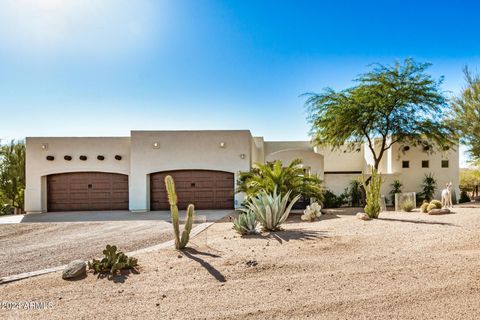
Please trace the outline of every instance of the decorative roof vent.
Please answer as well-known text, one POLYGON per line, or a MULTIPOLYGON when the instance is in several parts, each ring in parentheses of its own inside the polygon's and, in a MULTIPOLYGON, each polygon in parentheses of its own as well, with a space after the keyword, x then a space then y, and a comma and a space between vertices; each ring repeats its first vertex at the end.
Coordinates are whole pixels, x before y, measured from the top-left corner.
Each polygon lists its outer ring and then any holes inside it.
POLYGON ((87 160, 87 156, 83 155, 82 154, 79 158, 80 160, 85 161, 87 160))
POLYGON ((119 161, 122 160, 122 156, 119 155, 115 155, 115 159, 119 161))
POLYGON ((46 160, 50 161, 54 161, 55 157, 50 155, 46 157, 46 160))
POLYGON ((68 155, 65 155, 64 158, 64 160, 69 161, 73 160, 72 159, 72 157, 68 155))
POLYGON ((97 158, 99 161, 102 161, 106 158, 102 155, 98 155, 97 158))

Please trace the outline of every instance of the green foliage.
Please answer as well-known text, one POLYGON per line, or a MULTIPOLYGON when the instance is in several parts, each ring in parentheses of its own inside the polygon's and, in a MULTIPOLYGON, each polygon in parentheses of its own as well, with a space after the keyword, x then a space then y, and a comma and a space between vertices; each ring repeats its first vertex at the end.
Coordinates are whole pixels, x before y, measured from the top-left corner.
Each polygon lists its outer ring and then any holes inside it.
POLYGON ((124 269, 130 269, 135 268, 138 264, 138 259, 131 257, 129 257, 119 250, 117 253, 117 247, 115 246, 107 245, 105 250, 103 250, 104 258, 100 260, 93 259, 93 260, 88 262, 89 269, 93 269, 95 273, 104 273, 109 272, 113 274, 124 269))
POLYGON ((347 188, 348 201, 352 207, 355 207, 360 206, 360 203, 362 199, 362 195, 361 190, 362 185, 360 181, 358 179, 354 179, 350 181, 348 189, 347 188))
POLYGON ((409 199, 406 199, 401 203, 400 208, 405 212, 409 212, 413 211, 414 208, 415 210, 416 205, 412 199, 408 198, 409 199))
POLYGON ((264 230, 273 231, 278 230, 283 222, 287 219, 291 209, 294 204, 300 197, 300 195, 295 196, 288 205, 290 197, 290 190, 284 195, 277 192, 276 187, 271 194, 265 190, 261 190, 257 196, 248 200, 246 204, 247 209, 243 209, 243 211, 253 211, 258 222, 260 223, 264 230))
POLYGON ((8 204, 12 206, 23 210, 24 206, 25 174, 25 159, 26 155, 24 142, 18 141, 11 141, 11 144, 0 146, 0 204, 8 204))
POLYGON ((480 170, 478 169, 460 169, 460 189, 473 192, 477 190, 477 192, 480 185, 480 170))
POLYGON ((324 198, 323 205, 324 208, 338 208, 347 203, 347 201, 345 193, 339 196, 337 196, 332 192, 330 190, 326 190, 324 194, 324 198))
POLYGON ((394 206, 395 204, 395 195, 396 193, 400 193, 402 192, 402 188, 403 184, 399 181, 401 180, 395 179, 391 185, 390 185, 392 189, 391 189, 390 193, 391 197, 391 201, 394 206))
POLYGON ((14 209, 11 205, 7 204, 2 205, 0 201, 0 215, 9 215, 14 214, 14 209))
POLYGON ((471 202, 471 200, 467 193, 467 192, 468 191, 462 190, 460 194, 459 204, 460 203, 464 203, 471 202))
POLYGON ((461 141, 468 147, 467 151, 471 157, 474 163, 480 163, 480 74, 473 75, 465 66, 464 72, 466 81, 466 85, 458 96, 451 101, 453 123, 456 129, 458 129, 461 135, 461 141))
POLYGON ((428 211, 429 203, 427 202, 425 202, 421 205, 420 210, 423 213, 428 213, 428 211))
POLYGON ((175 190, 175 186, 173 178, 169 174, 165 178, 165 183, 167 191, 168 199, 170 206, 171 216, 175 237, 175 246, 177 250, 185 248, 189 240, 190 233, 193 225, 194 215, 194 204, 189 204, 187 208, 187 217, 184 229, 180 238, 179 216, 177 204, 178 200, 175 190))
POLYGON ((442 208, 442 204, 441 201, 437 200, 433 200, 429 203, 435 206, 435 208, 440 209, 442 208))
POLYGON ((321 179, 318 176, 307 173, 300 159, 295 159, 286 167, 282 166, 282 162, 278 160, 274 162, 268 162, 265 164, 254 164, 252 170, 247 172, 240 172, 237 184, 239 186, 236 192, 245 192, 247 200, 255 197, 263 190, 271 194, 275 189, 283 196, 289 192, 290 200, 299 195, 305 198, 312 198, 318 202, 323 202, 323 191, 321 179))
POLYGON ((247 211, 239 214, 238 218, 233 221, 233 226, 234 230, 235 230, 242 235, 256 234, 258 233, 257 226, 256 216, 254 212, 253 212, 249 210, 247 211))
POLYGON ((437 182, 433 174, 429 173, 424 176, 422 183, 422 187, 421 196, 422 196, 424 200, 428 201, 432 200, 436 190, 437 190, 437 182))
POLYGON ((407 59, 402 63, 397 63, 393 66, 386 66, 377 64, 368 72, 359 76, 356 80, 357 85, 339 92, 329 89, 319 94, 313 93, 307 93, 306 105, 311 125, 311 132, 317 145, 338 149, 347 144, 351 150, 360 150, 362 145, 366 142, 374 158, 374 166, 377 170, 384 154, 394 143, 407 143, 413 145, 426 143, 440 150, 455 143, 454 131, 445 121, 448 106, 440 88, 441 80, 437 81, 425 72, 430 65, 426 63, 417 63, 411 59, 407 59))
POLYGON ((371 172, 370 182, 368 185, 364 177, 363 181, 363 185, 365 189, 366 193, 366 200, 365 213, 371 218, 378 218, 381 210, 381 206, 380 204, 381 198, 380 187, 381 189, 382 180, 381 176, 373 166, 371 172))

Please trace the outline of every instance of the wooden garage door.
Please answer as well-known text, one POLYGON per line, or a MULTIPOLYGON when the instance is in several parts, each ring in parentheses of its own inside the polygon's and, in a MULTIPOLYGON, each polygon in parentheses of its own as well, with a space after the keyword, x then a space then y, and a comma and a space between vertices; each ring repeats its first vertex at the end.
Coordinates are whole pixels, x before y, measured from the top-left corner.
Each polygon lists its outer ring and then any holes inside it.
POLYGON ((128 199, 128 176, 121 174, 94 172, 79 172, 77 173, 68 173, 51 175, 47 177, 47 207, 48 211, 81 211, 104 210, 129 210, 128 199))
POLYGON ((175 182, 179 209, 185 209, 190 203, 194 204, 196 209, 234 209, 234 177, 233 173, 219 171, 197 170, 179 170, 177 171, 172 171, 155 173, 151 174, 150 188, 151 192, 151 210, 169 210, 170 207, 168 201, 165 186, 164 179, 166 175, 171 175, 175 182))

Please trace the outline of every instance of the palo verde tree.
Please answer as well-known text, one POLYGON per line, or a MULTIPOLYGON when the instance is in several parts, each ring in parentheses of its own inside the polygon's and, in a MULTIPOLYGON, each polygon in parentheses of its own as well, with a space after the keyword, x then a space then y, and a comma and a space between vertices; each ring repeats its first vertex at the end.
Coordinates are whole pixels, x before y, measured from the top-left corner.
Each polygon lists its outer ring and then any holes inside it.
POLYGON ((459 131, 461 135, 461 141, 468 146, 467 151, 471 157, 473 163, 480 164, 480 75, 474 75, 465 67, 464 71, 466 82, 467 84, 460 94, 451 101, 453 120, 455 126, 459 131))
POLYGON ((331 89, 326 89, 321 93, 307 93, 306 105, 309 115, 309 120, 312 126, 311 131, 314 141, 317 145, 329 147, 334 150, 346 145, 352 150, 360 150, 360 146, 366 143, 372 154, 374 162, 373 167, 377 170, 386 151, 396 143, 413 145, 424 144, 432 150, 438 149, 442 150, 454 144, 455 140, 452 129, 444 121, 449 110, 445 98, 440 89, 442 77, 438 81, 424 71, 431 65, 427 63, 418 63, 411 59, 407 59, 402 63, 397 62, 394 66, 374 64, 371 70, 355 79, 356 85, 342 91, 335 91, 331 89))

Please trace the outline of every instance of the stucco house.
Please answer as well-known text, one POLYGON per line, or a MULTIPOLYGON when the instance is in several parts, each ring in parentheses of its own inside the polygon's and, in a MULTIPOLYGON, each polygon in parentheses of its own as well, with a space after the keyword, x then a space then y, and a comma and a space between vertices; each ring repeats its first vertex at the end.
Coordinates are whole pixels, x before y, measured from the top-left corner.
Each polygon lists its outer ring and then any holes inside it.
MULTIPOLYGON (((322 178, 326 187, 336 194, 342 193, 351 180, 367 172, 372 160, 370 152, 364 147, 354 153, 344 150, 334 151, 313 147, 309 141, 266 141, 261 137, 254 137, 249 130, 227 130, 223 131, 131 131, 130 137, 26 137, 26 175, 25 212, 104 210, 129 210, 133 212, 168 209, 163 181, 165 174, 171 174, 175 179, 181 207, 193 202, 197 209, 233 209, 242 203, 243 195, 234 193, 238 171, 248 171, 256 161, 261 163, 278 159, 286 163, 296 158, 302 158, 306 168, 322 178)), ((432 153, 420 147, 407 147, 394 145, 383 158, 380 169, 384 179, 382 194, 388 194, 393 179, 400 179, 404 186, 403 191, 419 191, 423 175, 430 172, 437 178, 440 187, 451 181, 457 189, 459 181, 459 157, 458 148, 432 153)))

